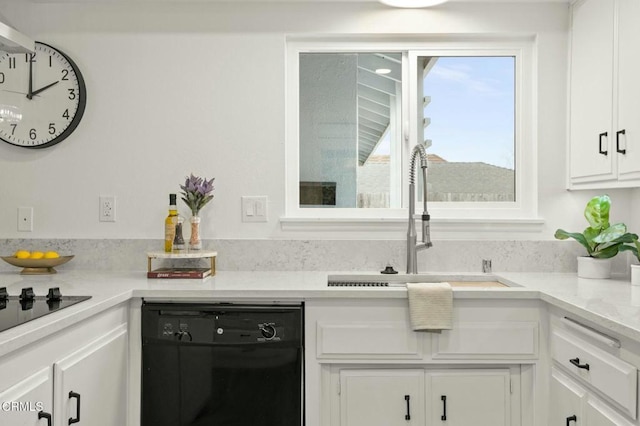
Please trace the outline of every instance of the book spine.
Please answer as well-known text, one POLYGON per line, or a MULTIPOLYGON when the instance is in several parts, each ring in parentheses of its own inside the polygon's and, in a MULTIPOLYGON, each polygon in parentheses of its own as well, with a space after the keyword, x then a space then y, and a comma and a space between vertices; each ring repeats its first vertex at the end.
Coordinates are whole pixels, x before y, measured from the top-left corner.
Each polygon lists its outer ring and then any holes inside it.
POLYGON ((210 275, 210 272, 205 273, 196 271, 188 272, 157 272, 151 271, 147 273, 147 278, 204 278, 210 275))

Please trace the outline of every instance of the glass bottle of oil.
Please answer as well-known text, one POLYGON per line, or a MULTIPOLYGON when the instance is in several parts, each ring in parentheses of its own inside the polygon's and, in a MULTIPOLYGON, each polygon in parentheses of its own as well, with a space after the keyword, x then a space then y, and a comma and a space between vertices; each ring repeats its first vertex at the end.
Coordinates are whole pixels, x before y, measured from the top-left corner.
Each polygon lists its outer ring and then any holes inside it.
POLYGON ((165 252, 171 253, 173 249, 173 244, 175 236, 176 226, 178 217, 178 213, 176 201, 176 194, 170 194, 169 213, 165 221, 165 252))

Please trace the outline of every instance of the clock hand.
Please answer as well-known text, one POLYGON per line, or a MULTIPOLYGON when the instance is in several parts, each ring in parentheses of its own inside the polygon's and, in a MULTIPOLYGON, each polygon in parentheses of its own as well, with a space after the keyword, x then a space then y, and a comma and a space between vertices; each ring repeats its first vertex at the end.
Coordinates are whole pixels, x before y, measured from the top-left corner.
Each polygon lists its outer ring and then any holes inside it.
POLYGON ((58 83, 59 83, 59 81, 55 81, 55 82, 49 84, 36 90, 31 92, 31 96, 34 96, 51 87, 58 83))
MULTIPOLYGON (((10 93, 14 93, 23 95, 27 95, 26 93, 18 91, 9 90, 5 89, 1 89, 2 91, 10 93)), ((35 95, 38 96, 40 95, 35 95)))
POLYGON ((32 99, 33 95, 32 89, 33 85, 33 81, 32 76, 33 78, 32 65, 33 61, 33 56, 31 56, 29 62, 29 72, 28 91, 26 95, 27 99, 32 99))

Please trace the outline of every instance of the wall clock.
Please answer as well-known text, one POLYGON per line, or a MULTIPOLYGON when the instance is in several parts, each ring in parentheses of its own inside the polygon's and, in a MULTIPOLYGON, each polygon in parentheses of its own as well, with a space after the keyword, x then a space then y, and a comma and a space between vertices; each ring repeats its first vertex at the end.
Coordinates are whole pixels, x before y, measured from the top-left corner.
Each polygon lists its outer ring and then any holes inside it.
POLYGON ((77 127, 84 113, 86 102, 86 88, 82 74, 74 62, 65 54, 59 50, 44 43, 35 42, 35 53, 25 53, 11 54, 0 51, 0 139, 7 143, 26 148, 45 148, 56 144, 67 138, 77 127))

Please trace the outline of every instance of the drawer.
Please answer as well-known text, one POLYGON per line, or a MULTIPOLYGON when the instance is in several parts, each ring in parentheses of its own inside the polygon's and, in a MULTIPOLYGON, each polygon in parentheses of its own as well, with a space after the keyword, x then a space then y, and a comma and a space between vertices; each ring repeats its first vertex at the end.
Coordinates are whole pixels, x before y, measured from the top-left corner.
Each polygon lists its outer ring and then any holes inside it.
POLYGON ((327 358, 418 359, 423 357, 420 335, 422 335, 411 330, 407 321, 318 321, 316 330, 317 348, 316 354, 318 359, 327 358))
POLYGON ((634 366, 576 336, 564 330, 554 329, 551 336, 551 348, 552 358, 572 375, 587 383, 617 404, 629 415, 633 418, 637 418, 637 382, 638 372, 634 366))
POLYGON ((455 323, 452 330, 443 331, 440 335, 433 335, 433 359, 533 359, 538 357, 538 339, 539 327, 537 321, 515 321, 511 322, 495 321, 479 321, 477 322, 463 322, 455 323))

